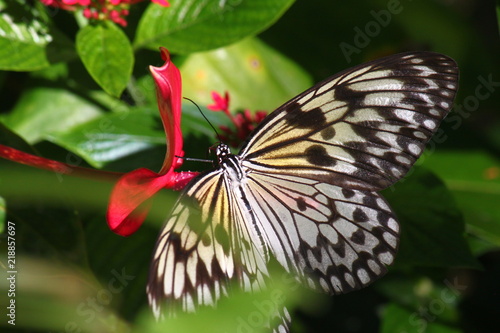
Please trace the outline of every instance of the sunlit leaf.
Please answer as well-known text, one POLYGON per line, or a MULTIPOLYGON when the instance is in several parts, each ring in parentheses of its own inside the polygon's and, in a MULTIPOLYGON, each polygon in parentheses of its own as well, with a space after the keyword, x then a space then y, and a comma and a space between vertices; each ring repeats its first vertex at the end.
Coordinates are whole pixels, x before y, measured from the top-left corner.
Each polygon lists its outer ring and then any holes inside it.
MULTIPOLYGON (((139 158, 139 164, 132 168, 147 167, 163 162, 166 138, 157 109, 147 108, 136 108, 128 111, 105 115, 75 127, 69 130, 51 134, 50 140, 85 159, 90 165, 100 168, 111 162, 157 147, 161 148, 153 154, 149 153, 139 158)), ((183 110, 182 127, 184 135, 187 137, 189 133, 214 137, 215 142, 215 134, 209 124, 192 104, 183 104, 183 110)), ((215 125, 226 124, 224 114, 204 111, 208 118, 212 120, 215 125)), ((207 143, 206 150, 213 144, 207 143)), ((126 169, 120 171, 129 171, 133 169, 126 169)), ((126 168, 126 164, 121 166, 126 168)))
POLYGON ((59 88, 45 87, 37 87, 30 90, 26 90, 16 106, 4 119, 5 124, 12 130, 23 137, 27 141, 31 143, 35 143, 46 137, 49 134, 57 131, 68 130, 77 125, 98 117, 102 111, 99 107, 76 94, 59 88))
POLYGON ((131 46, 127 37, 122 30, 112 23, 105 23, 97 25, 87 25, 78 32, 76 40, 77 49, 82 61, 90 74, 94 79, 105 91, 114 96, 119 97, 122 92, 125 88, 129 80, 133 68, 134 58, 131 46))
POLYGON ((0 1, 0 70, 25 71, 31 71, 41 69, 47 67, 52 63, 71 57, 71 44, 65 36, 61 34, 53 28, 49 28, 47 21, 41 13, 43 7, 40 3, 36 3, 32 6, 25 2, 15 1, 0 1))
POLYGON ((233 43, 245 37, 253 35, 265 29, 277 20, 294 1, 290 0, 248 0, 226 1, 210 0, 204 1, 189 0, 185 1, 172 1, 170 7, 163 7, 151 4, 143 15, 139 24, 136 38, 134 43, 136 47, 145 47, 156 49, 161 46, 167 47, 171 52, 184 54, 212 49, 233 43))
POLYGON ((184 94, 205 105, 212 104, 211 92, 216 91, 220 93, 229 92, 231 100, 230 105, 232 110, 247 108, 254 110, 266 110, 270 112, 291 98, 312 86, 312 81, 309 75, 296 64, 287 58, 257 39, 251 38, 230 46, 209 52, 197 53, 189 56, 183 63, 180 68, 183 78, 183 84, 184 94))
POLYGON ((484 151, 468 151, 455 152, 451 151, 449 152, 437 152, 428 157, 426 161, 426 165, 442 178, 448 187, 452 192, 460 208, 464 215, 468 231, 476 236, 494 244, 500 247, 500 207, 498 204, 500 200, 500 161, 484 151))

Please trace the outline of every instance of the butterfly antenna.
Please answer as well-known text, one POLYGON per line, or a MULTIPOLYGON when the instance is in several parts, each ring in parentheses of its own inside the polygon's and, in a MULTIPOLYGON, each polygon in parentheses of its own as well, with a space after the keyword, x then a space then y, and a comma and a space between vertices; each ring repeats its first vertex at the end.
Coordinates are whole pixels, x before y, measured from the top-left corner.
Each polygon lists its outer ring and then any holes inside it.
POLYGON ((213 163, 213 161, 211 160, 206 159, 202 159, 186 157, 175 155, 173 155, 177 158, 183 159, 183 160, 187 161, 191 161, 207 163, 213 163))
POLYGON ((219 142, 223 142, 222 141, 220 137, 219 134, 216 129, 213 125, 208 119, 205 114, 204 114, 200 108, 194 101, 189 98, 185 97, 182 97, 185 99, 189 101, 195 105, 203 117, 212 128, 215 133, 217 137, 219 142))

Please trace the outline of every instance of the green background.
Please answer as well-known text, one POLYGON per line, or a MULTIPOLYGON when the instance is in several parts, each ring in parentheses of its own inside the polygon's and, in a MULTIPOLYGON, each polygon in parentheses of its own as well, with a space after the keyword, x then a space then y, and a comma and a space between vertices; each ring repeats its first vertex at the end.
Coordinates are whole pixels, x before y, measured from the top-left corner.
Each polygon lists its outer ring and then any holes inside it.
MULTIPOLYGON (((147 66, 162 66, 158 47, 168 47, 183 77, 183 95, 195 100, 214 125, 232 126, 224 115, 207 110, 211 91, 230 92, 232 110, 250 109, 270 111, 315 83, 341 70, 381 56, 411 50, 429 50, 443 53, 457 60, 460 70, 460 84, 454 110, 441 125, 442 131, 431 140, 421 158, 406 177, 383 193, 397 214, 402 228, 400 251, 387 276, 359 292, 331 297, 301 288, 276 268, 275 287, 292 314, 292 332, 431 332, 435 333, 494 332, 500 325, 500 69, 498 4, 491 1, 326 1, 284 0, 171 1, 171 7, 163 8, 145 1, 132 6, 126 29, 109 23, 88 24, 80 14, 42 6, 36 1, 0 1, 0 144, 63 162, 105 170, 127 172, 143 166, 158 172, 164 157, 165 139, 157 108, 154 88, 147 66)), ((148 309, 145 290, 149 264, 156 237, 178 193, 164 190, 154 197, 153 209, 141 229, 127 239, 113 234, 106 226, 105 211, 113 184, 55 174, 0 159, 0 249, 0 272, 7 274, 7 221, 15 222, 17 280, 16 289, 16 327, 7 324, 8 280, 0 275, 0 325, 2 332, 228 332, 243 331, 242 322, 257 323, 264 315, 259 306, 269 300, 271 293, 239 294, 221 301, 217 309, 203 309, 196 315, 180 314, 176 319, 157 324, 148 309)), ((192 104, 184 103, 182 127, 187 157, 206 158, 208 148, 218 141, 212 130, 192 104)), ((184 170, 206 170, 207 165, 185 161, 184 170)))

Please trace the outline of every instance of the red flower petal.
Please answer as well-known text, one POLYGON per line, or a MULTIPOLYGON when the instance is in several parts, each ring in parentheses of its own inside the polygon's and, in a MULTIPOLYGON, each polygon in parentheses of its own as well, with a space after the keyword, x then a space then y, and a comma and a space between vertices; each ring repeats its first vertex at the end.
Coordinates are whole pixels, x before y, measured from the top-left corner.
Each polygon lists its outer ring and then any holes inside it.
POLYGON ((184 188, 193 178, 199 174, 199 172, 195 172, 187 171, 185 172, 175 173, 175 183, 173 187, 174 190, 180 190, 184 188))
POLYGON ((150 66, 150 70, 155 81, 157 92, 158 105, 161 117, 167 138, 167 152, 160 174, 166 173, 171 168, 179 168, 183 161, 175 156, 184 156, 182 133, 180 127, 182 86, 180 73, 176 66, 170 60, 170 55, 164 47, 160 48, 162 57, 165 63, 162 67, 156 67, 150 66))
POLYGON ((147 169, 141 168, 128 173, 121 177, 113 189, 108 207, 107 216, 108 225, 114 232, 123 236, 128 236, 137 230, 144 220, 150 207, 147 200, 163 187, 178 189, 183 187, 196 173, 177 173, 173 170, 180 166, 183 161, 180 157, 184 156, 182 133, 180 128, 181 112, 181 79, 180 72, 170 60, 169 52, 164 48, 160 48, 161 54, 165 64, 161 67, 149 66, 157 88, 158 107, 167 139, 167 152, 161 169, 158 174, 147 169))
POLYGON ((108 207, 107 216, 108 225, 113 232, 123 236, 128 236, 136 231, 144 221, 150 208, 150 203, 147 201, 162 188, 172 188, 178 190, 183 188, 194 177, 199 173, 197 172, 183 172, 177 173, 172 170, 164 175, 159 175, 145 168, 141 168, 128 173, 121 177, 113 189, 108 207))
POLYGON ((111 230, 120 235, 127 236, 135 232, 140 226, 144 220, 151 206, 145 202, 163 187, 171 187, 175 184, 173 171, 161 176, 154 172, 144 168, 141 168, 128 173, 121 177, 116 184, 111 194, 107 214, 107 222, 111 230))
POLYGON ((230 112, 229 111, 229 96, 228 92, 225 92, 225 94, 223 98, 221 95, 214 91, 211 91, 211 96, 214 102, 214 104, 208 105, 207 108, 213 111, 223 111, 226 113, 230 112))
POLYGON ((163 0, 152 0, 152 2, 160 5, 164 7, 167 7, 171 5, 167 2, 169 1, 163 0))

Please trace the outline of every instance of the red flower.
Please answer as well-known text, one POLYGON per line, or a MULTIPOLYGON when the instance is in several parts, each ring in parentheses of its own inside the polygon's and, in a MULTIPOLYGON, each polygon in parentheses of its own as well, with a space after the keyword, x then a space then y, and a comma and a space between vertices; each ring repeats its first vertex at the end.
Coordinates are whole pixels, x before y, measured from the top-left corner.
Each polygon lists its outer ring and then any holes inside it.
POLYGON ((198 172, 184 172, 178 173, 173 170, 180 167, 183 161, 180 157, 184 156, 182 133, 180 128, 181 110, 181 79, 180 72, 170 60, 168 52, 165 48, 161 48, 161 53, 165 64, 160 68, 149 66, 157 87, 157 99, 161 117, 167 138, 167 151, 162 168, 158 174, 147 169, 141 168, 128 173, 121 177, 113 189, 108 207, 107 218, 109 227, 115 232, 121 235, 126 236, 136 231, 145 218, 149 207, 146 201, 162 188, 168 188, 179 189, 184 187, 198 172))
MULTIPOLYGON (((83 10, 83 14, 86 18, 94 20, 110 20, 123 26, 127 25, 125 18, 129 13, 129 7, 131 5, 144 0, 40 0, 44 5, 48 6, 57 7, 68 11, 83 10)), ((151 0, 155 3, 165 7, 169 6, 168 1, 162 0, 151 0)))
POLYGON ((180 157, 184 156, 182 134, 180 129, 181 111, 181 79, 179 71, 170 60, 167 49, 161 48, 161 54, 165 64, 161 67, 149 67, 156 84, 158 104, 167 139, 167 152, 161 169, 158 173, 142 168, 123 174, 73 166, 26 153, 4 145, 0 145, 0 157, 24 164, 69 175, 97 178, 103 178, 114 181, 118 180, 111 195, 107 213, 108 226, 115 232, 123 236, 128 236, 137 230, 144 220, 149 208, 148 199, 162 188, 181 190, 198 172, 177 172, 173 171, 181 165, 183 161, 180 157))
MULTIPOLYGON (((158 173, 142 168, 123 174, 96 170, 74 166, 25 153, 6 146, 0 145, 0 157, 24 164, 65 174, 80 176, 115 180, 119 178, 111 194, 107 214, 108 226, 115 232, 123 236, 128 236, 137 230, 144 220, 149 210, 149 199, 156 193, 163 188, 178 190, 183 188, 198 172, 175 172, 174 170, 181 166, 183 161, 183 140, 180 127, 181 113, 181 79, 180 72, 170 60, 168 52, 165 48, 161 48, 161 54, 165 63, 161 68, 149 66, 157 88, 157 97, 160 114, 166 135, 167 145, 167 152, 161 169, 158 173)), ((222 111, 231 119, 237 131, 221 126, 225 134, 220 138, 235 146, 241 143, 261 120, 266 116, 266 112, 259 111, 252 115, 248 109, 233 116, 229 111, 229 96, 227 92, 223 97, 213 91, 212 95, 215 103, 208 107, 215 111, 222 111)))
POLYGON ((231 146, 236 147, 244 141, 255 127, 267 116, 267 112, 263 111, 256 111, 254 115, 247 109, 234 115, 229 110, 229 104, 230 98, 228 92, 225 93, 223 97, 215 91, 211 93, 214 104, 208 105, 207 108, 213 111, 222 111, 228 116, 236 128, 236 132, 226 126, 218 126, 224 133, 219 138, 231 146))
POLYGON ((214 104, 208 105, 207 108, 214 111, 222 111, 228 115, 230 116, 229 107, 229 102, 230 100, 228 92, 225 92, 225 93, 224 97, 221 97, 217 92, 213 91, 211 94, 213 101, 214 99, 214 104))

